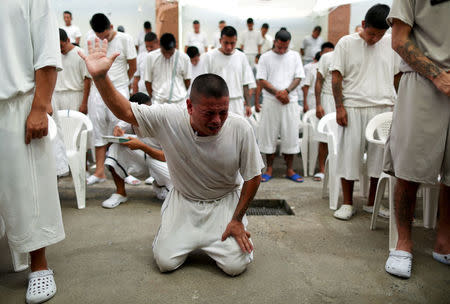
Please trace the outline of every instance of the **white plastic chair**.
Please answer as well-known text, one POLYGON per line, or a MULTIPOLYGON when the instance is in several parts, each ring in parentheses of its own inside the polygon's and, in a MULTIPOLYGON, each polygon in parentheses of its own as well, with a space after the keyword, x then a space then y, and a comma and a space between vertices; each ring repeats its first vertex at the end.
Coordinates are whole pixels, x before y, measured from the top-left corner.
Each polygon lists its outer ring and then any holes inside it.
MULTIPOLYGON (((19 253, 11 248, 10 249, 14 272, 18 272, 26 270, 29 266, 29 253, 19 253)), ((51 116, 47 115, 48 119, 48 135, 51 141, 53 141, 57 134, 57 127, 54 121, 51 116)), ((5 224, 3 219, 0 215, 0 238, 5 237, 5 224)))
POLYGON ((328 191, 329 201, 329 208, 335 211, 338 207, 338 202, 340 190, 340 178, 336 175, 337 167, 337 143, 338 125, 336 121, 336 113, 334 112, 326 115, 320 119, 317 129, 318 137, 321 141, 326 141, 328 148, 328 156, 325 165, 325 175, 323 183, 322 196, 324 198, 326 197, 328 191))
MULTIPOLYGON (((371 230, 375 230, 377 217, 387 182, 389 182, 389 206, 390 210, 389 229, 389 249, 395 249, 398 238, 398 234, 395 216, 394 189, 396 178, 383 172, 379 179, 374 203, 374 207, 370 227, 371 230)), ((387 112, 378 115, 371 119, 366 128, 365 135, 367 141, 378 145, 384 148, 387 139, 389 135, 392 121, 392 112, 387 112)), ((435 228, 437 214, 439 190, 438 186, 434 185, 421 185, 424 193, 423 198, 423 212, 424 226, 427 228, 435 228)))
MULTIPOLYGON (((303 116, 302 122, 303 124, 303 139, 301 148, 304 171, 304 176, 313 176, 318 155, 318 144, 317 131, 317 127, 319 120, 316 116, 316 111, 317 110, 313 109, 306 112, 303 116)), ((325 142, 326 138, 322 140, 325 142)))
POLYGON ((78 209, 84 209, 86 205, 86 176, 85 172, 86 160, 86 153, 88 145, 88 140, 89 134, 92 134, 93 128, 91 121, 86 115, 80 112, 71 110, 61 110, 57 112, 63 134, 63 138, 66 148, 69 165, 71 171, 76 193, 78 209))

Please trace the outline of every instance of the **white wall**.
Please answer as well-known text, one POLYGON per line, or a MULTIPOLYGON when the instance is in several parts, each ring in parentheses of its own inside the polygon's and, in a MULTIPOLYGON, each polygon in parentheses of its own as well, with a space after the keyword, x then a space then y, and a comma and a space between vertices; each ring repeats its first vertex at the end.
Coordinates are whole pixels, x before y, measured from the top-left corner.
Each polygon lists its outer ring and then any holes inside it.
POLYGON ((124 26, 126 32, 136 38, 138 32, 143 31, 143 23, 148 20, 152 23, 153 28, 155 24, 155 0, 124 0, 120 1, 102 0, 54 0, 58 21, 60 26, 64 26, 63 15, 63 11, 67 10, 72 12, 73 20, 73 24, 79 26, 83 35, 82 40, 90 28, 89 21, 94 13, 103 13, 108 16, 115 29, 120 25, 124 26))
POLYGON ((269 23, 269 33, 273 38, 276 32, 282 27, 286 27, 292 36, 293 49, 298 51, 300 48, 300 44, 304 37, 312 32, 313 28, 317 25, 322 26, 322 38, 326 40, 328 31, 327 27, 328 17, 326 16, 319 17, 285 18, 259 18, 256 16, 243 16, 239 17, 235 16, 227 15, 218 11, 205 9, 186 5, 181 8, 182 24, 181 43, 178 44, 184 48, 185 42, 183 39, 189 32, 193 31, 192 24, 193 20, 199 20, 201 27, 201 31, 207 35, 209 45, 213 44, 214 33, 218 30, 218 22, 222 19, 226 21, 228 25, 235 27, 238 32, 238 41, 239 39, 239 33, 247 28, 246 21, 248 17, 252 17, 255 23, 254 28, 259 31, 262 24, 269 23))
POLYGON ((365 1, 357 3, 352 3, 351 6, 350 22, 349 29, 349 33, 353 33, 355 28, 357 25, 361 25, 361 23, 364 18, 367 11, 374 5, 379 3, 381 4, 385 4, 391 7, 392 3, 392 0, 367 0, 369 1, 365 1))

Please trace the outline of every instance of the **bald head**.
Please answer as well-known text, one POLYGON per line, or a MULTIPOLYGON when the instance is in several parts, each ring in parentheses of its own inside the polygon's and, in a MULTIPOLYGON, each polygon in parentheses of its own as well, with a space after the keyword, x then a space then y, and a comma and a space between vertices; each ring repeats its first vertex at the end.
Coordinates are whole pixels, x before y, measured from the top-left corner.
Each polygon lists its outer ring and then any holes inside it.
POLYGON ((225 80, 221 77, 215 74, 203 74, 196 77, 192 85, 190 96, 190 101, 191 99, 192 104, 196 104, 200 101, 200 97, 213 98, 219 99, 220 98, 229 96, 229 91, 225 80))

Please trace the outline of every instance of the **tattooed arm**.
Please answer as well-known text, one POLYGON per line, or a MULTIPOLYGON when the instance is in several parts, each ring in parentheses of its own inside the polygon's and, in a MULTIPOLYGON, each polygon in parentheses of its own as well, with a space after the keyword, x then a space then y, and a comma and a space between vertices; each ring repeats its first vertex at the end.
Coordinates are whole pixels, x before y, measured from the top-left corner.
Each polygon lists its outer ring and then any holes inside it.
POLYGON ((315 90, 316 108, 316 115, 319 119, 323 117, 325 115, 324 110, 321 104, 321 95, 324 78, 320 72, 318 70, 317 72, 316 81, 314 89, 315 90))
POLYGON ((342 84, 343 79, 342 75, 339 71, 335 70, 333 71, 332 72, 332 89, 335 102, 336 110, 336 115, 337 123, 343 127, 347 126, 347 113, 343 105, 343 101, 342 84))
POLYGON ((450 74, 448 73, 424 55, 423 53, 412 40, 410 36, 412 27, 398 19, 394 19, 392 27, 392 47, 405 61, 413 69, 419 73, 419 74, 433 82, 436 88, 448 96, 450 96, 450 74))

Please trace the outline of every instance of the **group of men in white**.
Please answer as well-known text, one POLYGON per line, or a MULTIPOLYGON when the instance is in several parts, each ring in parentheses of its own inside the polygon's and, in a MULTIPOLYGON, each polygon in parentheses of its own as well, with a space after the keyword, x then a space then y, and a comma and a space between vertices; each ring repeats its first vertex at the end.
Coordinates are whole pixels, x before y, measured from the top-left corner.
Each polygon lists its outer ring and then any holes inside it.
MULTIPOLYGON (((12 38, 0 47, 3 55, 0 60, 5 70, 0 77, 3 86, 0 90, 0 134, 11 143, 0 147, 1 180, 0 213, 11 248, 16 252, 30 252, 31 269, 26 297, 27 303, 42 303, 56 294, 56 283, 45 257, 45 248, 65 238, 57 187, 57 176, 69 172, 61 138, 52 142, 47 138, 47 115, 62 109, 87 113, 93 125, 96 162, 95 172, 86 179, 89 185, 106 181, 105 166, 110 170, 117 190, 101 206, 113 209, 128 200, 124 183, 139 184, 142 177, 153 186, 156 196, 164 202, 161 209, 161 225, 153 243, 154 258, 161 272, 173 271, 183 264, 190 252, 200 249, 208 254, 224 272, 232 276, 241 274, 253 259, 253 244, 248 231, 245 213, 261 182, 268 182, 273 176, 273 164, 278 141, 286 163, 286 178, 297 183, 304 179, 293 170, 294 155, 299 153, 300 91, 303 95, 305 111, 315 108, 317 117, 334 112, 339 125, 338 146, 338 174, 342 180, 343 204, 334 214, 337 219, 348 220, 356 213, 353 204, 353 185, 360 175, 363 157, 366 151, 368 174, 371 178, 369 198, 364 210, 372 213, 377 180, 383 168, 400 179, 396 189, 396 214, 399 233, 397 248, 390 253, 385 268, 387 272, 400 277, 410 277, 412 261, 411 223, 418 182, 441 182, 440 217, 433 258, 448 265, 450 250, 450 206, 449 89, 449 33, 437 28, 430 16, 444 20, 450 12, 450 5, 410 4, 394 0, 393 9, 379 3, 368 10, 359 32, 342 37, 336 45, 320 40, 321 27, 317 27, 304 39, 300 53, 290 49, 291 35, 285 28, 280 29, 272 40, 267 33, 269 25, 263 24, 260 34, 253 30, 253 19, 247 19, 248 30, 239 37, 235 28, 221 21, 213 50, 208 51, 205 37, 200 33, 198 20, 193 22, 194 33, 188 37, 185 53, 177 50, 175 37, 168 32, 157 38, 148 21, 144 25, 144 31, 135 41, 127 34, 116 31, 108 18, 101 12, 92 16, 84 50, 73 44, 79 44, 81 35, 78 28, 71 23, 72 13, 64 12, 65 27, 59 29, 49 1, 7 0, 0 4, 0 15, 5 22, 0 33, 12 38), (396 102, 391 138, 388 142, 383 165, 383 150, 366 144, 364 131, 370 119, 380 113, 391 111, 396 102), (423 130, 408 116, 419 117, 425 111, 431 121, 439 118, 431 130, 423 130), (262 111, 258 128, 253 128, 246 118, 251 115, 251 98, 254 93, 255 111, 262 111), (128 136, 128 142, 111 145, 107 136, 128 136), (423 133, 432 150, 432 158, 423 149, 430 148, 415 138, 423 133), (429 36, 441 31, 444 43, 439 45, 429 36), (419 101, 413 110, 408 105, 408 97, 419 101), (433 109, 423 108, 423 100, 433 101, 433 109), (431 174, 421 157, 433 164, 431 174), (385 32, 393 25, 394 39, 385 32), (27 185, 30 191, 23 191, 19 185, 27 185), (415 26, 426 30, 410 32, 415 26), (25 16, 16 16, 17 11, 26 12, 25 16), (256 77, 252 69, 257 61, 256 77), (266 166, 260 154, 266 154, 266 166), (403 71, 402 83, 397 87, 403 71), (403 149, 410 149, 406 157, 403 149)), ((319 152, 319 171, 314 180, 322 180, 327 147, 321 144, 319 152)))

